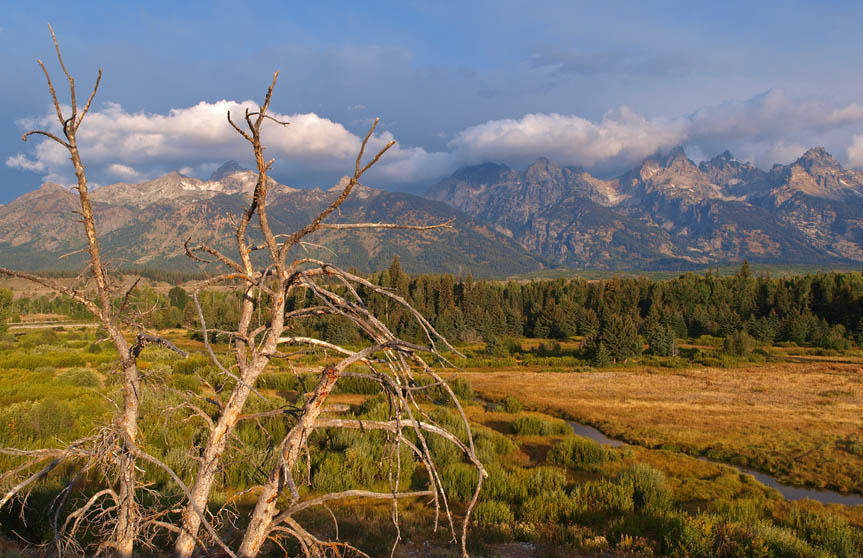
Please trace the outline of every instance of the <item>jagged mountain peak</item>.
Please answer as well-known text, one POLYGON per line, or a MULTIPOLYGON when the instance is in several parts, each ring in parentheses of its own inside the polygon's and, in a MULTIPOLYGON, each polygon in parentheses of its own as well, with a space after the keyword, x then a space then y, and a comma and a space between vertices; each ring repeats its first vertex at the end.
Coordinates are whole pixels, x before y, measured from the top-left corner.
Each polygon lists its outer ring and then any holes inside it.
POLYGON ((213 172, 209 178, 210 181, 219 181, 237 172, 243 172, 249 170, 236 161, 234 160, 229 160, 224 163, 217 169, 213 172))
POLYGON ((528 180, 538 180, 559 179, 562 177, 562 169, 556 162, 544 157, 540 157, 527 169, 526 176, 528 180))
POLYGON ((55 182, 48 181, 43 183, 37 191, 41 193, 62 192, 68 192, 69 189, 55 182))
POLYGON ((672 169, 677 167, 677 169, 695 167, 695 163, 688 158, 682 145, 679 145, 662 154, 658 154, 650 158, 664 168, 672 169))
POLYGON ((809 170, 815 167, 823 167, 835 169, 841 168, 841 166, 824 147, 819 146, 807 150, 794 164, 800 165, 809 170))

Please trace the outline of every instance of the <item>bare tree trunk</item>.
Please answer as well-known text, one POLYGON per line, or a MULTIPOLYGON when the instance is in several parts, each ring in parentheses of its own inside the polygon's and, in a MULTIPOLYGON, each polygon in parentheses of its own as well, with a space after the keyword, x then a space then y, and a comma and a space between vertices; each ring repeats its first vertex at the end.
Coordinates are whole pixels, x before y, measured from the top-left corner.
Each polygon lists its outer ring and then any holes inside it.
POLYGON ((340 375, 340 369, 328 367, 323 370, 321 379, 313 395, 303 408, 300 420, 285 437, 280 447, 279 456, 266 484, 262 488, 238 552, 239 557, 248 558, 257 556, 270 531, 272 521, 278 512, 276 505, 283 487, 290 482, 287 477, 291 475, 301 449, 321 412, 324 403, 340 375))
POLYGON ((129 444, 136 444, 137 426, 139 411, 139 377, 136 363, 134 358, 126 357, 123 361, 124 387, 124 410, 119 427, 122 431, 124 440, 123 451, 120 461, 118 503, 119 507, 115 537, 116 555, 124 558, 132 556, 135 542, 138 531, 138 516, 135 495, 136 480, 135 457, 129 449, 129 444))
POLYGON ((196 539, 201 523, 201 517, 199 513, 205 510, 221 458, 226 448, 227 442, 236 424, 241 411, 251 391, 247 382, 249 374, 241 375, 242 384, 238 383, 213 429, 202 456, 194 484, 191 489, 191 498, 184 509, 182 516, 182 530, 175 543, 175 556, 187 558, 193 554, 196 544, 196 539))

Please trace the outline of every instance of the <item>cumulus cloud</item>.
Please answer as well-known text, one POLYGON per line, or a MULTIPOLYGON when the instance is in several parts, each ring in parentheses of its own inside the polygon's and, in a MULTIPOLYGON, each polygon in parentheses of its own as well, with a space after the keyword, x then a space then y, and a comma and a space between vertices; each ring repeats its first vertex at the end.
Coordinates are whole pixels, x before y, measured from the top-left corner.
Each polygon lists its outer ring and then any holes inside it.
MULTIPOLYGON (((244 125, 243 115, 246 109, 254 111, 258 108, 253 102, 221 100, 213 103, 201 102, 191 107, 171 109, 167 114, 129 113, 116 103, 109 103, 102 110, 90 112, 78 135, 78 141, 89 165, 100 167, 108 175, 126 180, 144 176, 138 169, 154 166, 175 168, 179 166, 191 174, 214 168, 214 161, 242 158, 248 155, 248 144, 227 124, 226 115, 229 111, 237 123, 244 125)), ((283 160, 293 161, 306 168, 343 173, 356 155, 362 139, 341 124, 313 113, 293 114, 270 113, 275 119, 291 123, 287 127, 268 120, 263 125, 263 135, 268 154, 283 160)), ((431 154, 420 148, 403 148, 399 146, 392 149, 376 174, 392 182, 417 180, 427 172, 441 172, 446 156, 442 154, 431 154)), ((8 158, 6 165, 37 172, 62 174, 68 172, 68 156, 63 148, 50 140, 40 139, 31 155, 19 154, 8 158)), ((51 114, 38 118, 18 121, 22 128, 45 128, 57 131, 51 114)), ((393 135, 383 131, 370 139, 370 150, 382 147, 393 135)))
MULTIPOLYGON (((838 106, 822 100, 797 99, 780 90, 771 90, 744 101, 732 101, 701 109, 691 114, 669 118, 643 116, 625 106, 607 112, 599 121, 572 114, 540 113, 484 122, 454 133, 445 151, 431 151, 422 147, 396 144, 369 174, 368 184, 401 187, 437 180, 461 165, 492 160, 520 164, 545 155, 564 165, 580 165, 607 173, 625 170, 651 154, 682 144, 707 157, 729 147, 736 155, 763 166, 791 160, 824 137, 838 133, 843 149, 863 119, 863 105, 838 106)), ((108 103, 101 110, 91 112, 79 133, 79 143, 89 166, 104 179, 139 180, 176 168, 189 175, 205 178, 222 160, 248 158, 248 145, 226 122, 228 110, 240 124, 244 112, 258 108, 252 101, 220 100, 172 110, 165 114, 127 112, 121 105, 108 103)), ((362 138, 340 123, 313 113, 289 114, 272 113, 273 118, 291 123, 287 127, 265 120, 264 137, 267 153, 298 175, 314 178, 319 186, 351 169, 362 138)), ((8 157, 5 165, 42 174, 58 181, 72 182, 66 150, 50 140, 38 138, 32 151, 8 157)), ((856 135, 846 154, 852 165, 863 166, 863 135, 856 135)), ((57 129, 51 114, 18 122, 22 128, 57 129)), ((369 151, 378 150, 395 136, 384 130, 371 137, 369 151)))
MULTIPOLYGON (((623 107, 605 114, 601 120, 595 122, 575 115, 547 114, 530 114, 521 118, 489 121, 466 129, 457 134, 449 143, 462 160, 524 160, 546 155, 562 164, 607 168, 610 164, 621 170, 656 152, 681 144, 689 144, 693 151, 708 155, 730 147, 739 156, 763 165, 792 160, 805 151, 804 141, 813 146, 819 136, 863 121, 863 106, 855 104, 837 107, 824 101, 797 99, 780 90, 771 90, 744 101, 736 101, 703 108, 691 114, 673 118, 648 118, 623 107)), ((849 160, 857 150, 849 149, 849 160)))
POLYGON ((686 123, 680 120, 648 119, 624 107, 617 110, 608 112, 598 123, 574 115, 548 114, 530 114, 518 119, 496 120, 473 126, 459 133, 450 141, 450 145, 464 157, 473 160, 485 159, 504 160, 523 159, 545 155, 563 164, 591 166, 612 158, 638 159, 680 143, 686 139, 686 123))
POLYGON ((115 163, 108 165, 106 170, 110 174, 117 177, 128 180, 138 178, 142 175, 132 167, 124 164, 115 163))

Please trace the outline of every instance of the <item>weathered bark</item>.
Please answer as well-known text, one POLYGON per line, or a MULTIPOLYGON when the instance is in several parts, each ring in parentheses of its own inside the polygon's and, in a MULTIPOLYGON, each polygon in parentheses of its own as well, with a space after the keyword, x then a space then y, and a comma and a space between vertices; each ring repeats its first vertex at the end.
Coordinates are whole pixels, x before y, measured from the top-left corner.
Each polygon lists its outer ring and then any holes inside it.
MULTIPOLYGON (((236 424, 241 411, 251 391, 248 383, 240 384, 238 383, 218 420, 215 424, 204 450, 191 492, 191 499, 186 505, 182 514, 181 532, 175 543, 175 556, 186 558, 193 554, 196 544, 196 539, 201 523, 200 515, 196 510, 203 511, 206 507, 222 456, 226 448, 228 439, 236 424)), ((251 379, 245 376, 240 376, 245 382, 251 379)))
POLYGON ((278 514, 277 503, 278 498, 285 485, 294 483, 287 478, 292 472, 304 444, 322 410, 325 401, 339 377, 341 370, 335 367, 328 367, 323 370, 322 376, 312 396, 303 408, 298 424, 293 427, 284 438, 279 449, 279 457, 266 483, 259 494, 257 501, 238 553, 243 558, 256 557, 270 532, 273 518, 278 514))
POLYGON ((129 441, 134 444, 137 438, 137 425, 139 413, 139 399, 140 387, 138 371, 135 360, 127 357, 123 362, 124 386, 124 409, 121 421, 118 426, 122 429, 124 442, 120 458, 119 473, 118 510, 117 524, 115 532, 115 549, 118 556, 127 557, 133 555, 134 545, 138 531, 138 516, 135 498, 136 479, 135 458, 128 445, 129 441))
POLYGON ((0 271, 36 281, 84 304, 104 326, 122 360, 123 388, 123 411, 116 425, 123 439, 121 454, 118 460, 119 470, 117 480, 119 487, 116 523, 110 545, 116 556, 127 557, 132 556, 138 532, 138 514, 135 500, 136 484, 135 458, 126 441, 135 443, 139 411, 140 383, 136 361, 137 353, 132 354, 128 343, 124 338, 118 313, 112 305, 112 294, 100 251, 95 219, 89 193, 86 173, 77 144, 77 132, 95 97, 101 78, 100 69, 92 92, 80 113, 77 103, 75 81, 65 66, 56 37, 52 28, 51 33, 59 63, 68 81, 71 104, 71 115, 65 117, 49 74, 43 63, 38 62, 45 76, 54 107, 65 139, 43 130, 32 130, 23 136, 25 142, 30 135, 42 135, 60 144, 69 152, 76 178, 81 218, 87 243, 90 271, 96 287, 96 298, 91 300, 77 291, 25 274, 4 270, 0 271))

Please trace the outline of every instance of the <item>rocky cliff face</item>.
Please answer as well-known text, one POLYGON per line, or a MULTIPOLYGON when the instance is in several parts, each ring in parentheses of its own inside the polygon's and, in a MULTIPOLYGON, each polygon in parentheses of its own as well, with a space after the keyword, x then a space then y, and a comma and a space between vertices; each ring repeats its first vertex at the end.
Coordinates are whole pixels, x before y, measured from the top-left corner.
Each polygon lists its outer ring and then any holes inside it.
POLYGON ((746 258, 756 261, 784 263, 819 263, 863 261, 863 173, 842 168, 823 148, 814 148, 790 165, 776 165, 769 173, 736 159, 727 151, 696 166, 680 147, 645 159, 640 165, 616 178, 604 181, 579 168, 562 168, 543 158, 523 172, 487 165, 463 169, 428 190, 427 197, 445 202, 488 222, 527 248, 555 263, 579 267, 613 268, 626 267, 662 267, 739 261, 746 258))
MULTIPOLYGON (((445 272, 483 276, 499 276, 538 270, 544 265, 516 242, 494 231, 492 227, 446 205, 411 195, 359 187, 330 222, 391 222, 411 225, 440 223, 454 218, 455 230, 421 232, 407 231, 330 231, 318 233, 301 252, 365 271, 385 268, 397 253, 406 269, 417 272, 445 272)), ((188 237, 231 251, 235 217, 242 212, 255 185, 256 174, 229 163, 204 182, 175 172, 141 184, 120 183, 96 189, 92 194, 101 243, 114 267, 148 267, 193 270, 200 266, 184 256, 183 243, 188 237)), ((84 245, 84 236, 76 217, 77 195, 57 184, 47 184, 0 208, 0 260, 4 265, 24 269, 59 269, 80 267, 82 255, 58 259, 61 255, 78 250, 84 245)), ((304 224, 336 198, 341 188, 298 190, 270 181, 269 221, 276 232, 291 232, 304 224)))

